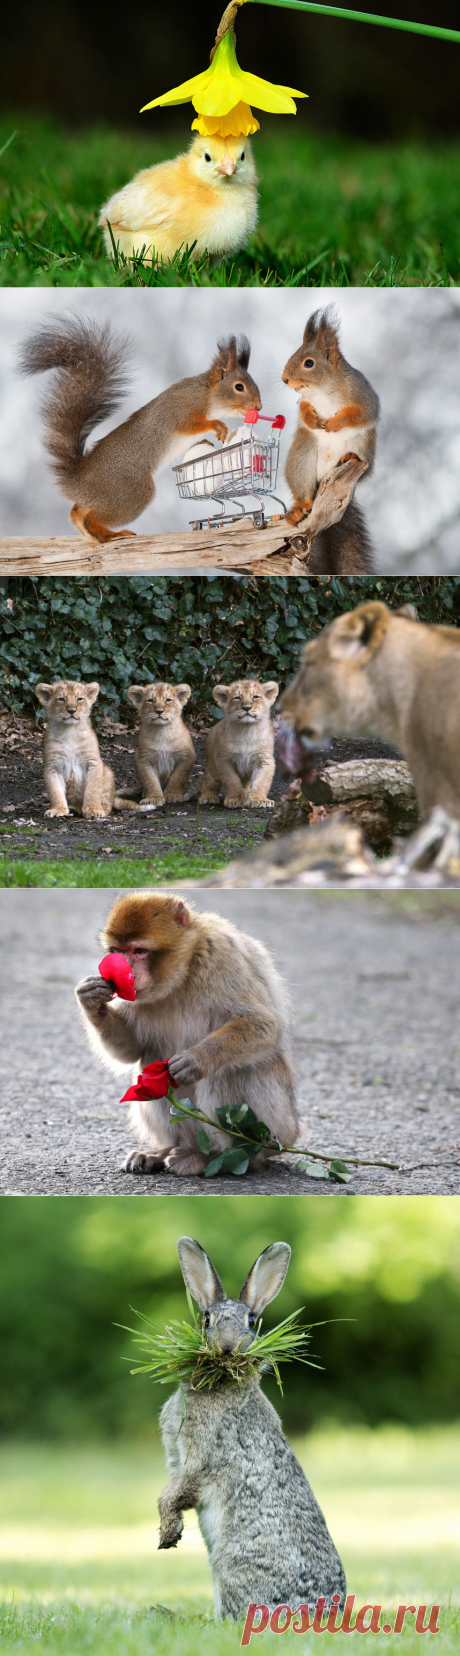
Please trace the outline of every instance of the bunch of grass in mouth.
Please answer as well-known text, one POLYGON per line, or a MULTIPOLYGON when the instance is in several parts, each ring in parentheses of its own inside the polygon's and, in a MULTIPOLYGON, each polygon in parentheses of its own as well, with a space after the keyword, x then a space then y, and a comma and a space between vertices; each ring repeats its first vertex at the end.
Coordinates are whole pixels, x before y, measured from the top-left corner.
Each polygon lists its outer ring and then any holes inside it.
POLYGON ((222 1352, 216 1343, 208 1344, 203 1323, 196 1314, 190 1296, 186 1294, 193 1322, 174 1320, 161 1331, 157 1331, 147 1318, 136 1312, 144 1326, 140 1330, 126 1329, 133 1335, 136 1344, 147 1360, 130 1370, 132 1374, 149 1373, 154 1383, 189 1387, 193 1390, 212 1389, 225 1385, 237 1386, 257 1382, 263 1372, 273 1372, 282 1393, 283 1390, 279 1370, 279 1363, 296 1360, 313 1367, 321 1367, 305 1354, 314 1324, 299 1327, 296 1322, 302 1311, 296 1311, 266 1333, 260 1333, 260 1321, 250 1347, 244 1347, 244 1335, 234 1352, 222 1352))

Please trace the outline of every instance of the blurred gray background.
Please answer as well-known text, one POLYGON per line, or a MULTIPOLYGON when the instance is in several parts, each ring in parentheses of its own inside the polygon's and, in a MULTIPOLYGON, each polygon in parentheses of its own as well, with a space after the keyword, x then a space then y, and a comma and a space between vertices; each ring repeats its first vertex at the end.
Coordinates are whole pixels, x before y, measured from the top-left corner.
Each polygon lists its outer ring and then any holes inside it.
MULTIPOLYGON (((251 370, 261 389, 264 414, 284 413, 288 422, 282 436, 281 457, 286 456, 297 415, 297 396, 280 383, 285 360, 300 343, 306 318, 319 305, 334 303, 340 320, 343 354, 371 380, 381 399, 382 413, 375 474, 358 491, 366 511, 380 574, 460 574, 460 291, 348 289, 250 291, 246 290, 94 291, 49 291, 11 288, 0 293, 0 536, 63 535, 70 533, 67 502, 61 497, 49 471, 43 445, 39 407, 45 377, 25 380, 15 373, 17 347, 29 330, 46 317, 78 313, 112 321, 133 342, 133 386, 119 413, 97 430, 100 435, 180 377, 204 371, 212 359, 217 336, 246 331, 252 343, 251 370)), ((140 534, 186 529, 195 507, 179 499, 171 466, 158 474, 156 499, 134 525, 140 534)), ((289 499, 282 468, 278 491, 289 499)))

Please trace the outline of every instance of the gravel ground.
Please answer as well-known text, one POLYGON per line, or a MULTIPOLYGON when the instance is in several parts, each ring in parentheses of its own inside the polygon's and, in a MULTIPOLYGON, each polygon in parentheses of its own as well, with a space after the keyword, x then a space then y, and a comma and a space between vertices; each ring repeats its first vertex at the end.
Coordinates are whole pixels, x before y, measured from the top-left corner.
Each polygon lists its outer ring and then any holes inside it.
MULTIPOLYGON (((100 954, 95 936, 110 906, 109 892, 21 889, 2 893, 4 1027, 0 1063, 3 1074, 1 1192, 11 1194, 229 1194, 347 1194, 451 1194, 460 1192, 460 1036, 458 1032, 456 975, 460 943, 460 893, 389 894, 234 891, 212 893, 212 906, 269 946, 291 989, 303 1144, 327 1153, 400 1160, 403 1171, 359 1168, 348 1187, 304 1177, 286 1161, 245 1179, 176 1180, 170 1175, 136 1178, 122 1174, 121 1163, 131 1142, 119 1096, 124 1089, 90 1055, 75 1009, 73 984, 95 968, 100 954)), ((196 892, 193 900, 199 911, 211 906, 208 894, 196 892)))

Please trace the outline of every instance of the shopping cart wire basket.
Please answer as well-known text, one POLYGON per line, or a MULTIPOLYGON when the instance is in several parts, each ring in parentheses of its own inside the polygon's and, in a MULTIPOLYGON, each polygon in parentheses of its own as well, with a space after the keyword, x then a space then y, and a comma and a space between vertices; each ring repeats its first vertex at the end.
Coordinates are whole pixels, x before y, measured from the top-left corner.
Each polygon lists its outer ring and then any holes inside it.
POLYGON ((244 418, 244 425, 247 430, 241 438, 232 443, 232 432, 223 446, 215 449, 210 447, 209 454, 193 458, 173 467, 180 498, 191 500, 211 500, 220 508, 219 513, 208 514, 191 522, 191 528, 198 529, 232 523, 250 515, 255 526, 261 528, 265 526, 264 497, 268 496, 282 508, 281 516, 286 512, 286 505, 275 493, 279 461, 280 433, 286 423, 284 416, 278 415, 274 418, 261 415, 257 409, 249 409, 244 418), (272 429, 267 438, 262 438, 255 430, 261 420, 268 423, 272 429), (256 509, 249 509, 238 500, 242 496, 255 498, 259 504, 256 509), (226 501, 237 508, 233 513, 226 511, 226 501))

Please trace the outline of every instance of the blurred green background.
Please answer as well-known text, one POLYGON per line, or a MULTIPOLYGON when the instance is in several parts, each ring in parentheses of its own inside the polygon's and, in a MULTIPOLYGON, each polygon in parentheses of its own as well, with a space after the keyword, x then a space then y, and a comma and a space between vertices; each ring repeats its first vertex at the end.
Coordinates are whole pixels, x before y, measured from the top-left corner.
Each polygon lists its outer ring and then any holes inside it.
MULTIPOLYGON (((159 1323, 188 1314, 176 1252, 178 1234, 193 1234, 212 1255, 229 1293, 237 1293, 253 1259, 272 1239, 287 1239, 294 1253, 285 1286, 266 1314, 266 1325, 303 1305, 305 1321, 329 1320, 314 1331, 312 1347, 324 1369, 285 1367, 283 1400, 273 1381, 264 1381, 323 1509, 345 1565, 349 1589, 358 1605, 381 1602, 390 1618, 398 1604, 442 1604, 438 1651, 448 1656, 457 1649, 460 1630, 459 1546, 460 1532, 460 1198, 299 1198, 3 1198, 0 1204, 0 1335, 2 1351, 0 1405, 0 1637, 4 1650, 31 1656, 38 1650, 66 1656, 215 1656, 216 1640, 210 1571, 195 1512, 186 1514, 184 1535, 177 1551, 157 1553, 157 1498, 167 1478, 156 1418, 167 1392, 144 1376, 130 1377, 133 1342, 116 1323, 134 1325, 133 1307, 159 1323)), ((242 1631, 227 1625, 218 1631, 218 1656, 237 1651, 242 1631)), ((409 1656, 419 1645, 410 1615, 403 1648, 409 1656)))
MULTIPOLYGON (((415 1425, 453 1421, 459 1414, 460 1334, 460 1198, 257 1198, 169 1198, 150 1200, 55 1198, 3 1199, 0 1205, 0 1315, 1 1345, 0 1418, 3 1435, 60 1438, 148 1437, 166 1392, 143 1375, 131 1379, 125 1357, 135 1354, 131 1339, 115 1324, 134 1324, 133 1307, 161 1325, 168 1317, 188 1315, 175 1244, 180 1232, 194 1235, 212 1256, 229 1292, 237 1292, 254 1258, 272 1240, 282 1237, 292 1245, 293 1259, 281 1297, 266 1311, 266 1323, 275 1323, 298 1306, 305 1306, 304 1320, 327 1323, 315 1331, 311 1346, 324 1371, 292 1365, 285 1371, 283 1415, 289 1430, 304 1430, 325 1419, 374 1426, 386 1421, 415 1425)), ((276 1383, 266 1382, 275 1403, 276 1383)))

